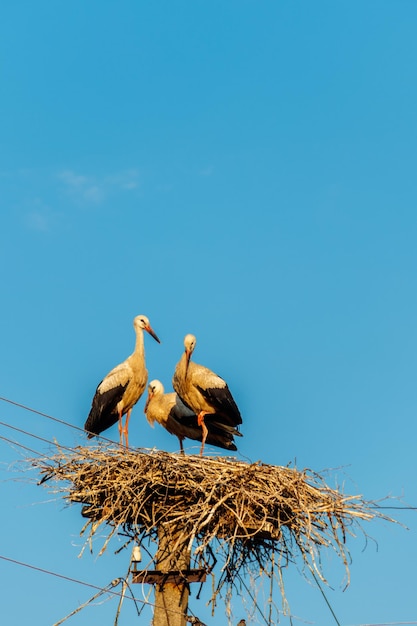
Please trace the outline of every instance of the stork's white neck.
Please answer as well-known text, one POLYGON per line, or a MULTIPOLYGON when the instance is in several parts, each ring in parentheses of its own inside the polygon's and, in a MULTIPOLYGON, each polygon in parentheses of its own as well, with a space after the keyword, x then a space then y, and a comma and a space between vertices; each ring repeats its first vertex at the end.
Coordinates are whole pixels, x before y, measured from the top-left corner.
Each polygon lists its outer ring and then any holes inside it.
POLYGON ((132 355, 133 356, 140 359, 144 359, 144 334, 143 329, 139 328, 137 329, 136 330, 136 340, 135 347, 134 351, 132 355))

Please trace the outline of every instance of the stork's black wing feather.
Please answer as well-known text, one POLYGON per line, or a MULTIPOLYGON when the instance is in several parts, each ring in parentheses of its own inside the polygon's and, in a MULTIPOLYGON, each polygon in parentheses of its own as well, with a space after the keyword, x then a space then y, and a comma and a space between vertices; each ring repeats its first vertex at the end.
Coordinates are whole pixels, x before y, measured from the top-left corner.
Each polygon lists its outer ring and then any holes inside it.
POLYGON ((100 393, 100 382, 95 394, 90 412, 83 428, 89 432, 89 438, 99 434, 103 431, 110 427, 118 421, 117 404, 122 398, 128 383, 127 381, 125 385, 118 385, 100 393))
MULTIPOLYGON (((234 442, 234 434, 241 435, 234 429, 224 429, 221 424, 211 422, 210 418, 216 416, 207 415, 205 421, 208 430, 208 434, 205 443, 211 445, 236 452, 237 448, 234 442)), ((202 429, 198 424, 196 415, 183 415, 181 416, 175 415, 171 412, 168 418, 167 431, 178 434, 178 430, 174 427, 170 428, 169 423, 175 423, 185 428, 182 432, 183 436, 196 441, 202 441, 202 429)))
POLYGON ((213 413, 223 418, 228 425, 236 426, 242 423, 242 420, 240 412, 226 383, 225 386, 205 389, 198 385, 196 386, 201 394, 203 395, 213 408, 213 413))

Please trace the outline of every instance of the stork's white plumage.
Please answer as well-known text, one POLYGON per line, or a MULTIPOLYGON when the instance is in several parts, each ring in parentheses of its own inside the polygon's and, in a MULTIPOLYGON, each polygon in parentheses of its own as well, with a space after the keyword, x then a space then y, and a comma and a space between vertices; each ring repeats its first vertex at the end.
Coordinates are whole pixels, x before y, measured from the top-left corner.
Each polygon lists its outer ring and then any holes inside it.
MULTIPOLYGON (((152 380, 148 386, 148 396, 144 411, 148 421, 152 427, 156 421, 170 433, 177 436, 179 440, 181 452, 184 453, 183 446, 183 440, 187 438, 198 441, 202 441, 203 434, 202 429, 199 425, 197 415, 182 402, 177 393, 173 392, 169 393, 164 393, 164 388, 162 383, 158 380, 152 380)), ((228 427, 224 428, 221 424, 209 422, 208 425, 208 431, 206 442, 212 445, 230 450, 237 450, 233 437, 234 434, 241 435, 236 429, 228 427)))
POLYGON ((123 433, 125 437, 126 448, 128 446, 128 427, 131 411, 144 392, 148 377, 145 361, 144 340, 143 331, 147 332, 159 343, 161 342, 151 327, 148 318, 144 315, 138 315, 132 320, 136 336, 135 350, 127 359, 109 372, 97 387, 90 412, 84 426, 89 438, 99 434, 119 421, 119 427, 120 444, 123 445, 123 433), (125 426, 122 425, 122 417, 127 413, 125 426))
POLYGON ((184 341, 185 350, 176 367, 173 379, 173 387, 183 403, 197 415, 197 422, 202 430, 202 443, 200 454, 202 455, 208 432, 207 423, 219 425, 224 429, 240 435, 236 428, 242 421, 241 415, 225 380, 206 367, 195 363, 190 360, 196 344, 196 337, 191 334, 186 334, 184 341))

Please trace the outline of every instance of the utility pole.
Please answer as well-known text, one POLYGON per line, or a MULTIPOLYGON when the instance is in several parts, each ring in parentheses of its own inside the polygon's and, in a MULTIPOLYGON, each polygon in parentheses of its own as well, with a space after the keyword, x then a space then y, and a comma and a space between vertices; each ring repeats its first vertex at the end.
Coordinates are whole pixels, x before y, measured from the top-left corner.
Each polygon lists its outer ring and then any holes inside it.
POLYGON ((190 569, 191 553, 188 547, 188 539, 179 528, 162 522, 158 528, 158 546, 156 554, 156 570, 132 570, 132 583, 152 583, 155 588, 155 608, 152 626, 186 626, 187 622, 188 599, 189 595, 189 582, 204 582, 206 578, 206 569, 190 569))
POLYGON ((153 626, 186 626, 186 619, 188 604, 189 591, 186 573, 190 564, 190 553, 180 531, 174 528, 170 528, 165 524, 161 524, 158 529, 158 548, 156 556, 156 570, 166 575, 161 582, 155 585, 155 606, 153 626), (173 575, 174 571, 178 576, 173 575))

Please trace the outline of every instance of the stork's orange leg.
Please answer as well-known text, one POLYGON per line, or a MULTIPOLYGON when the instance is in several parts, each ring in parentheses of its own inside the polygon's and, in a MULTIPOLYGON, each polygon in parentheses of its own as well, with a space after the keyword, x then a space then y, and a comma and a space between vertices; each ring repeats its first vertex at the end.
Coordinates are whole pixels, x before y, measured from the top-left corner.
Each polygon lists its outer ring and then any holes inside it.
POLYGON ((123 440, 122 436, 123 432, 122 419, 122 412, 120 409, 119 413, 119 417, 118 426, 120 441, 120 446, 124 445, 123 444, 123 440))
POLYGON ((128 427, 131 411, 131 409, 129 409, 127 413, 126 418, 125 426, 123 431, 125 436, 125 443, 127 449, 129 447, 128 438, 128 427))
POLYGON ((207 413, 207 411, 201 411, 198 416, 197 422, 200 427, 201 425, 202 431, 202 443, 200 451, 200 456, 202 456, 204 448, 204 445, 208 434, 208 430, 204 422, 204 418, 207 413))

